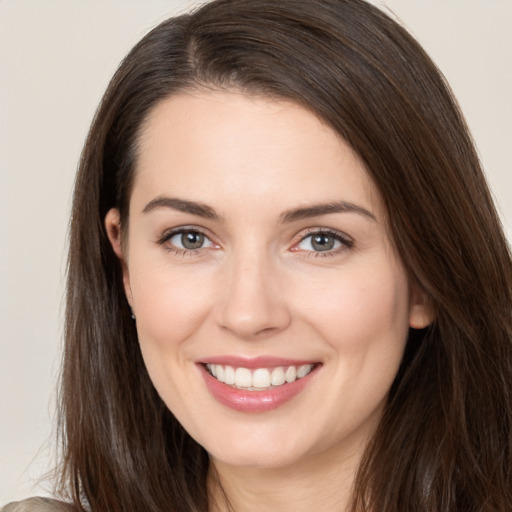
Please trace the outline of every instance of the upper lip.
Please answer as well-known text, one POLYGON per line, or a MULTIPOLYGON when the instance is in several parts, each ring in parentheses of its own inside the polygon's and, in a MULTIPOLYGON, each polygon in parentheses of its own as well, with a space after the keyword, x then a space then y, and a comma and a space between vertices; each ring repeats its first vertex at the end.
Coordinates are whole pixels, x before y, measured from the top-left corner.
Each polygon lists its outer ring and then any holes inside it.
POLYGON ((310 364, 318 364, 317 360, 306 359, 302 360, 281 357, 269 356, 248 357, 242 356, 225 355, 223 356, 212 356, 198 361, 199 364, 214 364, 239 368, 255 369, 260 368, 275 368, 283 366, 298 366, 310 364))

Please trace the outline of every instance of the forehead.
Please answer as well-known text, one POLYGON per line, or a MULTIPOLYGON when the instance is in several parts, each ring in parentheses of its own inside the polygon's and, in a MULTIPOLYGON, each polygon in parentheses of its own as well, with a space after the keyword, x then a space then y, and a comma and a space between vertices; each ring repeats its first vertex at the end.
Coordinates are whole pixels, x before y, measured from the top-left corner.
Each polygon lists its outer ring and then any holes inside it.
POLYGON ((232 205, 241 199, 246 203, 253 201, 270 203, 283 209, 301 203, 345 200, 355 202, 378 213, 381 208, 378 194, 362 162, 349 145, 329 126, 308 110, 293 102, 246 95, 228 91, 202 91, 173 95, 156 106, 148 117, 141 132, 132 200, 150 200, 157 195, 176 195, 208 203, 229 198, 232 205))

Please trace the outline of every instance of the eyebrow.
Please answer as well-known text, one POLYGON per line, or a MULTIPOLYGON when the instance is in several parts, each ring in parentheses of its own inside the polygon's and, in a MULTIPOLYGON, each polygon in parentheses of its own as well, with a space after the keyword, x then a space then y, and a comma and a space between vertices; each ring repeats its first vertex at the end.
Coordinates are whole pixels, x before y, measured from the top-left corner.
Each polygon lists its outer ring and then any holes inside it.
POLYGON ((352 203, 343 201, 338 201, 295 208, 283 213, 280 217, 280 223, 291 223, 300 220, 308 219, 314 217, 335 213, 356 213, 364 216, 374 221, 377 221, 375 215, 368 210, 362 207, 352 203))
MULTIPOLYGON (((368 210, 362 207, 352 203, 343 201, 338 201, 300 207, 289 210, 281 214, 279 218, 279 223, 292 223, 298 221, 328 214, 339 213, 356 213, 364 216, 374 221, 377 221, 375 215, 368 210)), ((159 196, 148 203, 143 209, 143 213, 148 213, 158 208, 168 208, 187 213, 215 221, 222 222, 223 218, 211 207, 203 203, 177 198, 165 196, 159 196)))
POLYGON ((183 212, 188 213, 211 220, 222 221, 222 218, 216 213, 214 209, 207 205, 202 203, 183 199, 164 196, 159 196, 148 203, 143 209, 143 213, 148 213, 158 208, 168 208, 183 212))

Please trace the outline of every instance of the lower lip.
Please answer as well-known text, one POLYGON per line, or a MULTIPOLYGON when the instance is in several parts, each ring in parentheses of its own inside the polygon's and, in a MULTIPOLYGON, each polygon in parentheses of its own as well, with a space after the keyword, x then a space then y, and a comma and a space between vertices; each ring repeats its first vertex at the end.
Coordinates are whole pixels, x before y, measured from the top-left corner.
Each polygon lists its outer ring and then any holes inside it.
POLYGON ((248 413, 259 413, 273 410, 288 402, 302 391, 308 384, 318 368, 317 366, 307 375, 291 383, 287 383, 276 387, 260 391, 249 391, 232 387, 219 381, 210 374, 206 369, 204 365, 198 364, 204 380, 209 391, 216 400, 222 404, 236 411, 248 413))

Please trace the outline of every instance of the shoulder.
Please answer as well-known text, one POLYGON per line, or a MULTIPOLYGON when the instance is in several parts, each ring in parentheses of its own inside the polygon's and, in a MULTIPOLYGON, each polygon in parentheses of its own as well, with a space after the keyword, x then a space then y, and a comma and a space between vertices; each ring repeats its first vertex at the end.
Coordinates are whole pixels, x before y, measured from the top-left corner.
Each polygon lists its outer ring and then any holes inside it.
POLYGON ((17 502, 12 502, 1 509, 0 512, 72 512, 76 509, 72 505, 49 498, 36 497, 17 502))

